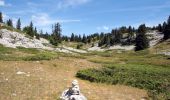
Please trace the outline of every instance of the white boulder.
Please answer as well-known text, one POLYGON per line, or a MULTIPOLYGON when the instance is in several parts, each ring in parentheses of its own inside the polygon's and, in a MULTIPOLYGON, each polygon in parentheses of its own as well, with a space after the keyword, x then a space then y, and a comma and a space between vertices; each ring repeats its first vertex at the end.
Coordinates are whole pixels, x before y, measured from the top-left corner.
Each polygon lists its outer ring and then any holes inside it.
POLYGON ((81 94, 78 82, 79 81, 75 80, 72 82, 72 86, 68 89, 63 92, 60 98, 62 100, 87 100, 85 96, 82 94, 81 94))

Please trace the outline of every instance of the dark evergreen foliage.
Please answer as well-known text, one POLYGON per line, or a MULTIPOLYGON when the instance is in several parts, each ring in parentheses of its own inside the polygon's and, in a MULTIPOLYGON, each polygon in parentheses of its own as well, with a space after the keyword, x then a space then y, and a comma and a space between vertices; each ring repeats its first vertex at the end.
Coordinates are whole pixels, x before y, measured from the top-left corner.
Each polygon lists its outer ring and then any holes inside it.
POLYGON ((7 23, 6 24, 11 27, 13 27, 13 23, 12 19, 7 20, 7 23))
POLYGON ((84 33, 82 40, 82 42, 86 44, 87 42, 87 38, 84 33))
POLYGON ((61 27, 60 23, 58 23, 54 25, 54 29, 52 29, 52 34, 50 39, 50 43, 56 46, 59 44, 57 43, 61 43, 62 39, 61 34, 62 29, 61 31, 61 27))
POLYGON ((28 26, 28 31, 26 32, 29 36, 34 37, 35 35, 33 26, 33 22, 31 20, 29 27, 28 26))
POLYGON ((16 25, 16 29, 21 30, 21 23, 20 18, 19 18, 16 25))
POLYGON ((167 21, 167 23, 163 32, 164 34, 164 40, 166 40, 170 38, 170 15, 167 21))
POLYGON ((0 12, 0 23, 3 23, 3 19, 2 12, 0 12))
POLYGON ((138 29, 138 33, 135 41, 136 42, 135 47, 136 45, 135 50, 136 51, 143 50, 149 47, 149 42, 146 35, 146 28, 145 24, 141 24, 143 25, 140 25, 138 29))

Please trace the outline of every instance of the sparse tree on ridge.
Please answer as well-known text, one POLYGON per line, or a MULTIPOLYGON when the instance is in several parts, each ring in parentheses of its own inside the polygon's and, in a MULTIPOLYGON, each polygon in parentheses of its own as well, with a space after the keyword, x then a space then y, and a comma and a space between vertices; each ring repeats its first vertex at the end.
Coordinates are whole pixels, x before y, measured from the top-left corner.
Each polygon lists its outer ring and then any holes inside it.
POLYGON ((31 20, 29 27, 29 29, 27 33, 29 35, 32 37, 36 36, 35 35, 34 33, 33 22, 31 20))
POLYGON ((164 40, 166 40, 170 38, 170 15, 167 22, 167 26, 166 24, 165 28, 163 32, 164 34, 164 40))
POLYGON ((159 24, 157 28, 158 31, 161 32, 163 31, 163 28, 161 24, 159 24))
POLYGON ((10 20, 7 20, 7 24, 8 26, 13 27, 13 23, 12 19, 8 19, 10 20))
POLYGON ((21 30, 21 24, 20 17, 17 22, 16 28, 19 30, 21 30))
POLYGON ((87 42, 87 38, 84 33, 82 40, 82 42, 86 44, 87 42))
POLYGON ((61 26, 58 22, 57 25, 56 23, 52 29, 52 33, 50 41, 53 45, 57 46, 59 44, 57 43, 61 43, 62 39, 61 34, 62 29, 61 31, 61 26))
POLYGON ((1 11, 0 14, 0 23, 3 23, 3 16, 1 11))
POLYGON ((75 37, 73 32, 71 35, 70 41, 72 41, 72 42, 76 40, 74 39, 75 37))
POLYGON ((141 24, 143 25, 140 25, 138 29, 138 33, 135 41, 136 41, 135 47, 136 45, 135 50, 136 51, 143 50, 149 47, 149 42, 146 35, 146 28, 145 24, 141 24))
POLYGON ((34 30, 34 34, 36 38, 36 39, 40 39, 40 35, 37 31, 37 28, 35 26, 34 30))
POLYGON ((162 26, 163 32, 165 30, 167 23, 165 21, 162 26))

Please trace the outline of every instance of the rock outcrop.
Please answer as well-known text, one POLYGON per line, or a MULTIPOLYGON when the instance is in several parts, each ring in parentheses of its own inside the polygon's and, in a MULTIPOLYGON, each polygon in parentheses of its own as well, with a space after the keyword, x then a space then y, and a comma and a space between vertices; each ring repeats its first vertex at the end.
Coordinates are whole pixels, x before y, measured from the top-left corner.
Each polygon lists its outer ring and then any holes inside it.
POLYGON ((60 98, 62 100, 87 100, 85 96, 82 94, 81 94, 78 82, 79 81, 75 80, 72 82, 72 86, 68 89, 63 92, 60 98))
POLYGON ((40 39, 40 40, 34 38, 32 39, 29 38, 23 33, 14 32, 6 29, 1 29, 0 32, 0 44, 5 45, 3 46, 14 48, 18 47, 33 48, 47 49, 51 49, 52 48, 42 45, 45 44, 49 44, 49 43, 48 41, 44 39, 40 39))

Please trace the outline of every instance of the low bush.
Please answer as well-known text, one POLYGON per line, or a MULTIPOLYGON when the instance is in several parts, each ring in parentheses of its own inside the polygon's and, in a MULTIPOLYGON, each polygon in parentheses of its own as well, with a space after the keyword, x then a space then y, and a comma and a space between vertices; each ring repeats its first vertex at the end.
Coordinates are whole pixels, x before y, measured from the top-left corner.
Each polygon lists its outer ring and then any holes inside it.
POLYGON ((100 69, 90 69, 82 70, 77 72, 76 76, 82 79, 88 80, 92 82, 98 82, 110 84, 119 84, 126 85, 143 89, 150 91, 150 93, 154 93, 154 96, 159 96, 157 95, 162 94, 162 96, 160 97, 166 98, 170 92, 170 69, 158 66, 146 65, 134 65, 130 64, 128 65, 117 65, 113 66, 113 65, 106 66, 100 69))
POLYGON ((51 53, 47 53, 43 52, 45 53, 41 53, 31 56, 23 57, 22 59, 26 61, 36 61, 45 60, 49 60, 54 59, 58 57, 56 54, 51 53))

